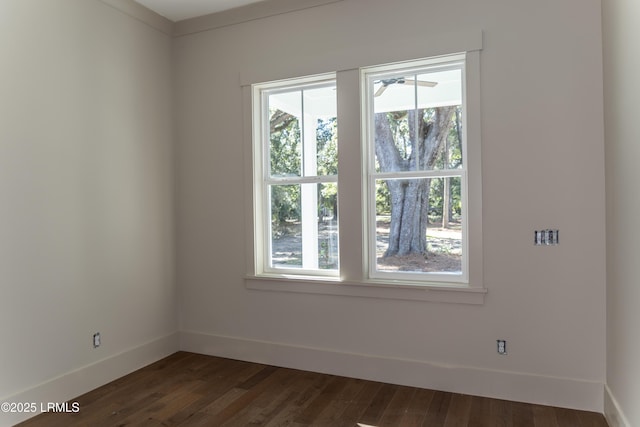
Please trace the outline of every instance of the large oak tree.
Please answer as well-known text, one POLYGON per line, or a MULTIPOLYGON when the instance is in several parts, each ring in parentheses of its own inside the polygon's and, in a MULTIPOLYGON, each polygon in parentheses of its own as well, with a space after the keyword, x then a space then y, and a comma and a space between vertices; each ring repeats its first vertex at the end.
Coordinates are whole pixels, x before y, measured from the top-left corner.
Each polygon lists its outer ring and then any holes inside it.
MULTIPOLYGON (((425 170, 433 169, 439 155, 445 147, 445 142, 455 122, 456 106, 449 106, 430 109, 421 109, 398 113, 376 113, 375 118, 375 153, 381 172, 391 172, 425 170), (398 133, 393 131, 392 125, 399 120, 405 118, 408 126, 408 148, 401 150, 401 144, 396 141, 398 133)), ((390 194, 391 216, 389 239, 389 244, 384 256, 405 255, 413 253, 426 254, 427 248, 426 234, 428 223, 430 179, 393 179, 385 181, 390 194)))

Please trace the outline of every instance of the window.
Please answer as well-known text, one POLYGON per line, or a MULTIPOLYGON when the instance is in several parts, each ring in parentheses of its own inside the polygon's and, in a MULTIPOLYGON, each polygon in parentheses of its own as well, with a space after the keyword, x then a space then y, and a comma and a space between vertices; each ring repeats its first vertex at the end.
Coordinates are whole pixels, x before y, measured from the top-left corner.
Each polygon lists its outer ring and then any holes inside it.
POLYGON ((416 281, 467 282, 466 184, 465 127, 466 112, 464 106, 464 56, 460 55, 370 68, 362 70, 365 97, 363 110, 364 114, 367 163, 367 225, 369 274, 370 278, 416 281))
POLYGON ((482 205, 480 156, 479 51, 341 71, 333 74, 251 85, 252 114, 253 220, 253 264, 246 282, 250 288, 470 303, 481 303, 486 290, 482 286, 482 205))
POLYGON ((302 79, 256 86, 255 98, 259 100, 256 124, 257 142, 254 169, 261 172, 260 177, 256 222, 261 230, 256 241, 258 245, 262 242, 257 261, 261 272, 328 276, 337 275, 339 269, 337 207, 338 178, 337 173, 337 126, 335 78, 323 76, 318 78, 302 79))

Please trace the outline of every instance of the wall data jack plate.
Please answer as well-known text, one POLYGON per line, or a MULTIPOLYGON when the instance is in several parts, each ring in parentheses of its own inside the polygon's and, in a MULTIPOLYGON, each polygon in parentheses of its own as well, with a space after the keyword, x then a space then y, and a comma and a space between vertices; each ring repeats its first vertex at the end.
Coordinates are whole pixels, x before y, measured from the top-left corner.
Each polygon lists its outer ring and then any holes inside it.
POLYGON ((534 245, 538 246, 547 245, 545 246, 555 245, 559 244, 559 229, 547 229, 545 230, 538 230, 534 231, 534 245))

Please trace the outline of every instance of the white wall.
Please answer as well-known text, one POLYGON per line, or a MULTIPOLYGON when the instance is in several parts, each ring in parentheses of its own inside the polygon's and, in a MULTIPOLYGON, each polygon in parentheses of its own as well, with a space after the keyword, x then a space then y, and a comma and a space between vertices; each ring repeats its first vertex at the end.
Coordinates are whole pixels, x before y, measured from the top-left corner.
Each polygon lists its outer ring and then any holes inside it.
MULTIPOLYGON (((601 34, 600 0, 536 1, 481 0, 419 1, 349 0, 176 38, 172 57, 170 37, 129 12, 133 4, 112 0, 3 0, 0 4, 0 286, 0 367, 0 400, 44 401, 70 398, 178 349, 174 260, 177 252, 182 349, 420 386, 601 411, 605 369, 605 238, 601 34), (415 50, 446 34, 483 30, 482 79, 484 281, 489 293, 483 306, 255 291, 244 288, 247 260, 246 161, 241 79, 258 75, 289 76, 342 62, 346 51, 364 57, 377 48, 415 50), (531 243, 532 230, 550 227, 561 229, 561 246, 535 249, 531 243), (175 116, 177 195, 173 198, 172 118, 175 116), (495 339, 508 339, 509 356, 496 355, 495 339), (98 330, 104 335, 101 349, 91 348, 91 335, 98 330), (177 247, 173 242, 173 206, 177 207, 177 247), (175 70, 175 104, 171 94, 172 66, 175 70)), ((635 59, 620 55, 632 38, 631 0, 610 1, 605 8, 605 26, 608 79, 608 166, 609 246, 609 394, 635 420, 634 361, 638 352, 633 339, 633 270, 635 202, 632 195, 633 168, 631 101, 635 59)), ((0 426, 17 420, 2 414, 0 426)))
POLYGON ((607 415, 612 427, 627 425, 640 425, 640 347, 638 336, 640 293, 638 282, 638 255, 640 251, 640 234, 637 224, 640 213, 640 196, 637 191, 640 178, 637 161, 640 157, 640 130, 637 125, 638 100, 640 96, 640 58, 636 42, 640 37, 640 3, 634 0, 603 0, 605 102, 607 209, 607 272, 608 276, 607 297, 607 415))
POLYGON ((183 349, 303 368, 476 394, 601 411, 605 378, 605 207, 602 87, 601 5, 599 0, 536 1, 480 0, 422 1, 349 0, 175 38, 177 146, 177 276, 181 291, 181 331, 183 349), (245 288, 247 243, 245 181, 251 178, 244 161, 249 149, 244 140, 241 80, 248 75, 293 76, 297 72, 325 71, 319 56, 339 63, 345 50, 364 56, 378 48, 416 50, 445 34, 483 30, 484 46, 481 57, 484 267, 484 283, 489 292, 484 306, 256 291, 245 288), (556 247, 533 247, 533 229, 560 228, 561 244, 556 247), (496 355, 495 339, 508 340, 509 356, 496 355))
MULTIPOLYGON (((171 37, 99 0, 1 0, 0 5, 0 370, 0 400, 58 401, 76 396, 177 349, 176 289, 174 284, 173 241, 171 51, 171 37), (103 344, 99 349, 92 348, 92 333, 101 331, 103 344)), ((0 413, 0 426, 17 420, 0 413)))

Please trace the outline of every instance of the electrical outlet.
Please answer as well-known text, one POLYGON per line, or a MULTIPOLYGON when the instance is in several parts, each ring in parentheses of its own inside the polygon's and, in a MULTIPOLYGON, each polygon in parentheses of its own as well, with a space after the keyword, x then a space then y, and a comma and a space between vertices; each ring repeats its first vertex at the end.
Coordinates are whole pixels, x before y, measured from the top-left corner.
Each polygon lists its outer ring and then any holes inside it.
POLYGON ((498 354, 502 355, 506 355, 507 353, 506 344, 506 340, 497 340, 497 350, 498 354))
POLYGON ((101 343, 101 337, 99 332, 98 332, 93 335, 93 347, 96 348, 100 347, 101 343))
POLYGON ((545 230, 538 230, 534 231, 534 245, 539 246, 545 245, 546 246, 554 246, 559 244, 559 229, 547 229, 545 230))

